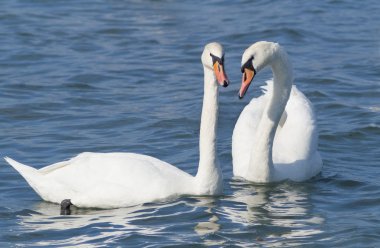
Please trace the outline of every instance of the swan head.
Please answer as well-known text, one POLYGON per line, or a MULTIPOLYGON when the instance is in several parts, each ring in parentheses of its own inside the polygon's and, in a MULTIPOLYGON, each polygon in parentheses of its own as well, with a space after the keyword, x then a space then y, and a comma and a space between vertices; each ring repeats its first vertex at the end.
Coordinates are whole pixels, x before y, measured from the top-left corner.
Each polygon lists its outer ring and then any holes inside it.
POLYGON ((202 54, 201 60, 204 67, 209 70, 213 71, 215 77, 217 82, 224 87, 227 87, 229 83, 229 80, 226 74, 224 67, 224 52, 223 48, 220 43, 215 42, 213 42, 206 45, 202 54))
POLYGON ((280 48, 279 44, 271 42, 264 41, 260 41, 253 44, 248 48, 245 51, 242 56, 241 69, 242 74, 243 72, 242 80, 242 84, 238 94, 241 100, 245 94, 255 75, 261 70, 269 64, 270 64, 280 48))

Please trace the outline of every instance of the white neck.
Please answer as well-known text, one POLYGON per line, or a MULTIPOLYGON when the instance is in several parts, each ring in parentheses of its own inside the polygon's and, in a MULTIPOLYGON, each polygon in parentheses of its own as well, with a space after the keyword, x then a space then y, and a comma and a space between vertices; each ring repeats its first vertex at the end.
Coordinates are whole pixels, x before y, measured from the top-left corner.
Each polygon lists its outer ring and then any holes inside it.
POLYGON ((277 180, 274 177, 274 169, 272 157, 272 148, 274 139, 278 124, 285 108, 287 102, 289 98, 293 80, 291 64, 288 60, 286 53, 279 49, 273 56, 270 63, 274 77, 271 97, 264 110, 262 117, 258 126, 255 144, 252 150, 248 170, 250 177, 249 179, 258 182, 267 182, 277 180))
POLYGON ((199 156, 199 166, 196 178, 197 187, 200 194, 210 194, 221 193, 222 187, 222 173, 218 163, 217 154, 216 139, 218 115, 218 85, 212 70, 204 67, 204 94, 200 130, 199 147, 200 151, 199 156))

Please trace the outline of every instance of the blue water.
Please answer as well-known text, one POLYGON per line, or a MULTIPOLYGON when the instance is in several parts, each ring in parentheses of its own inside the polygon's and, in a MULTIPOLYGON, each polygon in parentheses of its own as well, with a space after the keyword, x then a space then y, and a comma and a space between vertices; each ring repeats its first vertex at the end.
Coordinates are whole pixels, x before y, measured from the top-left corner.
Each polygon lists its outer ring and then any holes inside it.
POLYGON ((183 197, 179 199, 114 210, 79 209, 71 216, 59 216, 59 206, 42 201, 19 175, 3 161, 0 162, 0 247, 72 246, 97 247, 152 247, 172 245, 266 247, 380 247, 380 5, 377 0, 359 1, 226 1, 146 1, 50 1, 14 0, 2 2, 0 10, 0 156, 9 156, 37 168, 72 157, 83 151, 111 152, 126 151, 148 154, 173 164, 194 175, 197 168, 199 123, 203 91, 203 74, 200 57, 204 45, 211 41, 221 41, 226 51, 226 69, 232 84, 220 92, 220 118, 218 134, 218 152, 224 175, 224 195, 219 197, 183 197), (260 39, 278 42, 287 49, 294 66, 296 84, 314 104, 318 119, 320 138, 319 148, 324 162, 322 173, 318 177, 303 183, 286 182, 267 185, 260 185, 232 179, 231 148, 231 135, 238 116, 251 97, 259 95, 259 85, 272 76, 268 70, 258 75, 244 100, 238 100, 237 93, 241 81, 240 58, 245 48, 260 39))

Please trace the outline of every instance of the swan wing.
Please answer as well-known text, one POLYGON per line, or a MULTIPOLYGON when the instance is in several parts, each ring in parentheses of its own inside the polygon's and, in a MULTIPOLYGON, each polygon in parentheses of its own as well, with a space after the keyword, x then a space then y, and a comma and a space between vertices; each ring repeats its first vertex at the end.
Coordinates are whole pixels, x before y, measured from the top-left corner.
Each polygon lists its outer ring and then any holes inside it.
POLYGON ((286 115, 286 119, 283 124, 278 126, 274 140, 273 151, 273 157, 274 163, 291 163, 297 160, 301 160, 309 158, 317 149, 318 143, 318 135, 315 116, 312 104, 301 91, 298 90, 296 86, 293 85, 288 102, 285 108, 286 115))
POLYGON ((318 133, 316 119, 312 104, 302 92, 293 84, 289 99, 285 108, 286 115, 286 119, 283 124, 278 126, 274 140, 273 149, 273 161, 275 168, 275 174, 276 180, 290 179, 296 181, 302 181, 314 176, 320 172, 322 165, 322 161, 318 151, 318 133))
MULTIPOLYGON (((317 150, 318 144, 318 134, 315 115, 312 104, 301 91, 300 91, 293 85, 285 110, 275 134, 273 149, 273 161, 276 170, 275 175, 276 180, 291 179, 297 181, 301 181, 315 175, 320 172, 322 165, 322 161, 317 150)), ((253 98, 248 105, 244 108, 239 117, 234 129, 232 141, 233 171, 234 175, 244 177, 248 168, 252 149, 255 144, 257 127, 264 112, 265 107, 270 99, 273 85, 273 81, 269 80, 262 88, 264 94, 257 98, 253 98)))

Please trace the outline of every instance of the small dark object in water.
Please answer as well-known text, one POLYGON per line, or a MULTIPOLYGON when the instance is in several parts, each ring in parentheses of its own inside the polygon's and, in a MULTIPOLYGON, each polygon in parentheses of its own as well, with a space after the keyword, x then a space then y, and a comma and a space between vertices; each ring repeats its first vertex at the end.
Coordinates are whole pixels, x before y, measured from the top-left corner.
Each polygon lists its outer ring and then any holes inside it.
POLYGON ((60 214, 63 215, 70 215, 71 213, 70 206, 73 205, 70 200, 71 199, 66 199, 62 201, 60 205, 61 205, 61 210, 60 214))

